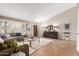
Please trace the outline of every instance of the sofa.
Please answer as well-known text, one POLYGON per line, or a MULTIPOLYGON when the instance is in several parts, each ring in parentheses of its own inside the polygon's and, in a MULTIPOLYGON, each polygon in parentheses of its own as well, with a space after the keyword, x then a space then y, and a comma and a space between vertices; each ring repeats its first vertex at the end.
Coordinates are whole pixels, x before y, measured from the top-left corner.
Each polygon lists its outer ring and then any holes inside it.
POLYGON ((5 40, 8 38, 6 37, 10 38, 14 38, 19 42, 24 41, 23 37, 24 38, 28 36, 27 35, 23 35, 20 33, 9 33, 3 34, 5 33, 0 33, 0 37, 5 40))
POLYGON ((10 35, 10 37, 15 37, 18 42, 24 41, 23 37, 24 38, 28 36, 27 35, 23 35, 20 33, 9 33, 10 35))
POLYGON ((0 43, 0 56, 10 56, 11 54, 19 52, 19 51, 24 52, 26 56, 29 56, 29 45, 28 44, 22 45, 20 46, 23 47, 18 50, 17 45, 17 43, 15 39, 9 39, 11 40, 7 40, 2 43, 0 43), (15 52, 16 51, 18 52, 15 52))
MULTIPOLYGON (((6 49, 0 50, 0 56, 9 56, 13 53, 14 47, 10 48, 8 48, 6 49)), ((24 52, 26 56, 29 56, 29 48, 28 44, 23 45, 24 48, 20 50, 22 51, 20 52, 24 52)))
POLYGON ((22 34, 20 33, 9 33, 10 35, 10 37, 15 37, 18 42, 20 42, 24 40, 22 34))

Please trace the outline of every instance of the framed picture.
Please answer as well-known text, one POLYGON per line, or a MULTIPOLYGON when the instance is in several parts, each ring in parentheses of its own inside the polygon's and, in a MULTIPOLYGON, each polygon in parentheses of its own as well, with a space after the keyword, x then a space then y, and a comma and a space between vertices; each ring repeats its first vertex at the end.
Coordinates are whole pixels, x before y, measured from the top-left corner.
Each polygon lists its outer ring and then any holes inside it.
POLYGON ((30 25, 32 24, 26 24, 26 29, 30 31, 32 26, 30 25))
POLYGON ((65 30, 69 30, 70 28, 70 24, 65 24, 64 28, 65 26, 65 30))
POLYGON ((47 28, 49 31, 52 30, 53 30, 53 25, 48 25, 47 28))

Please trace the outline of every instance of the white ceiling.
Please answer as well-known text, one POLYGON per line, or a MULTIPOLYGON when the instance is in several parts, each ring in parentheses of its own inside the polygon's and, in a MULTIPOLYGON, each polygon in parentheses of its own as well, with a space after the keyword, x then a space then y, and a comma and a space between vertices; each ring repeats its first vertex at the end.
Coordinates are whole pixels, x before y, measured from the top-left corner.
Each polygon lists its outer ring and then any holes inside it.
POLYGON ((21 19, 24 20, 33 21, 31 22, 35 21, 33 22, 39 22, 45 21, 58 14, 64 11, 76 6, 76 4, 72 3, 0 3, 0 15, 8 16, 21 19), (40 21, 40 20, 41 20, 42 21, 40 21))

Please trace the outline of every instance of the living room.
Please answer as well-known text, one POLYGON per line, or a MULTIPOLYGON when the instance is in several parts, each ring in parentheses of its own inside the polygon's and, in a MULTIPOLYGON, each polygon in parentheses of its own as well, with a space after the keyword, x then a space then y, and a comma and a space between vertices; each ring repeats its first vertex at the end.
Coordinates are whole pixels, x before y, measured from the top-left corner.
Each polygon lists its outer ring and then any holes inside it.
POLYGON ((62 55, 67 56, 77 56, 78 54, 76 48, 77 34, 76 36, 77 30, 77 4, 75 3, 33 3, 35 4, 31 3, 27 4, 28 3, 13 3, 15 4, 11 3, 9 4, 7 3, 2 3, 4 4, 0 4, 0 13, 1 11, 0 16, 0 55, 3 56, 64 56, 62 55))

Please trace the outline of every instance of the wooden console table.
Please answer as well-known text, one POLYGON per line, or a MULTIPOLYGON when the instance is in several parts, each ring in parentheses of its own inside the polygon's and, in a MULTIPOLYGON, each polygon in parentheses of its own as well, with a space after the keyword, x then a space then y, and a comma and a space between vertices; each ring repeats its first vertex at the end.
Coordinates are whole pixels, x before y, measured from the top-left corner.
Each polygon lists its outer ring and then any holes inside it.
POLYGON ((43 37, 50 38, 58 39, 58 32, 44 32, 43 35, 43 37))

